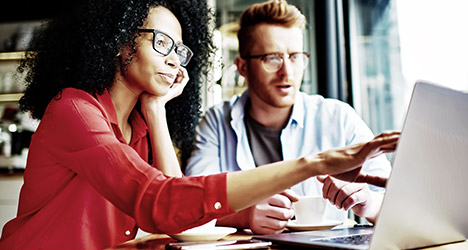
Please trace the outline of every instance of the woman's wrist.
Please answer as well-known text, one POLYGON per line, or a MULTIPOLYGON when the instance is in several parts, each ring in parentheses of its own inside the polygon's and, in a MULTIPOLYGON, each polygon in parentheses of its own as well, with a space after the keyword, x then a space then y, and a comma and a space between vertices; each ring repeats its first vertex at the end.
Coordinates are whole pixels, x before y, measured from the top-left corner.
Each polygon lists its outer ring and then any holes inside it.
POLYGON ((166 116, 166 112, 165 105, 161 103, 155 102, 154 102, 150 105, 142 106, 141 110, 143 115, 147 121, 152 117, 164 117, 166 116))
POLYGON ((326 164, 324 159, 318 154, 310 154, 303 157, 299 158, 299 163, 298 165, 303 167, 305 172, 307 172, 308 176, 311 177, 326 174, 325 167, 326 164))

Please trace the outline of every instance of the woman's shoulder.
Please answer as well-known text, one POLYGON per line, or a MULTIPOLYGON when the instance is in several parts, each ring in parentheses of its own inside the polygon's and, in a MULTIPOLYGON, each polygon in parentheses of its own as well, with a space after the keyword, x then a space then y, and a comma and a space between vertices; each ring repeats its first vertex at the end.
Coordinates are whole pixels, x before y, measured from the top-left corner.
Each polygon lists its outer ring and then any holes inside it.
POLYGON ((67 88, 63 89, 59 97, 60 99, 69 100, 67 99, 74 100, 83 99, 87 99, 91 98, 92 99, 96 99, 91 94, 83 90, 69 87, 70 88, 67 88))
POLYGON ((83 103, 96 103, 97 105, 98 101, 96 97, 95 97, 91 94, 83 90, 74 88, 64 88, 53 100, 53 102, 64 105, 72 103, 76 105, 76 104, 83 103))
POLYGON ((55 113, 59 113, 63 112, 68 113, 76 111, 80 113, 84 109, 89 109, 89 107, 99 107, 100 105, 97 99, 91 94, 83 90, 78 89, 74 88, 65 88, 53 99, 46 110, 46 114, 51 112, 55 113))

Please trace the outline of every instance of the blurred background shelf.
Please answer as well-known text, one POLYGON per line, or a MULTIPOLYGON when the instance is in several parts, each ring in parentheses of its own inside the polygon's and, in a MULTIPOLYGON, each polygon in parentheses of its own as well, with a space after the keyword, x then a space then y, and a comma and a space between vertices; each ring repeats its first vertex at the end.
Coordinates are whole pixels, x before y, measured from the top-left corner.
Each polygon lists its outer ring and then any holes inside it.
POLYGON ((23 51, 19 51, 17 52, 1 52, 0 55, 0 60, 20 60, 24 58, 25 56, 25 52, 23 51))
POLYGON ((13 155, 9 157, 5 156, 1 155, 3 156, 0 156, 0 168, 5 169, 24 169, 26 165, 27 157, 26 155, 13 155))
POLYGON ((23 93, 6 93, 4 94, 0 94, 0 103, 13 102, 18 102, 19 100, 23 95, 23 93))
POLYGON ((22 95, 20 87, 22 83, 21 75, 17 74, 16 69, 18 65, 19 61, 25 57, 25 51, 17 51, 15 52, 0 52, 0 103, 13 103, 18 102, 22 95))

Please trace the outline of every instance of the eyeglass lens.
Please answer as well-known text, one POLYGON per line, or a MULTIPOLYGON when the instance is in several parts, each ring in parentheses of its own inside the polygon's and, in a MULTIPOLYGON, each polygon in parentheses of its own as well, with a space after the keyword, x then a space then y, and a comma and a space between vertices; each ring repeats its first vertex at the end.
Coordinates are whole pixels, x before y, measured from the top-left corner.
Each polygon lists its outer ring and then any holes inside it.
POLYGON ((156 33, 154 39, 154 48, 159 52, 166 55, 170 53, 170 51, 172 48, 174 43, 172 39, 162 33, 156 33))
MULTIPOLYGON (((282 67, 284 59, 283 56, 272 54, 271 55, 267 55, 263 58, 262 62, 264 69, 268 72, 276 72, 282 67)), ((294 53, 289 55, 289 59, 294 67, 296 68, 305 69, 307 66, 308 62, 308 58, 306 54, 302 53, 294 53)))
POLYGON ((192 55, 192 52, 185 45, 179 44, 174 44, 174 41, 170 37, 163 33, 156 33, 154 39, 154 49, 160 53, 164 55, 168 55, 170 53, 174 46, 175 46, 175 50, 177 55, 178 55, 181 65, 183 66, 187 65, 188 62, 192 55))

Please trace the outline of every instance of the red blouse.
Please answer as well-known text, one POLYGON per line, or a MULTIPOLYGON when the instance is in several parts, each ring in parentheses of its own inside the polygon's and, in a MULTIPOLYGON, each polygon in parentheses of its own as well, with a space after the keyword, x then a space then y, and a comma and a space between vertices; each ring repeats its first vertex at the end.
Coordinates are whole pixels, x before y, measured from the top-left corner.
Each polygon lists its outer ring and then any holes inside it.
POLYGON ((125 143, 117 123, 115 110, 108 92, 96 98, 84 91, 69 88, 62 92, 61 98, 50 103, 31 142, 17 216, 5 225, 0 242, 0 248, 69 248, 92 249, 109 247, 134 238, 138 227, 148 232, 159 233, 176 233, 226 215, 233 213, 227 202, 226 173, 210 176, 174 178, 165 176, 159 170, 148 164, 149 142, 146 123, 136 110, 131 114, 132 138, 129 146, 125 143))

